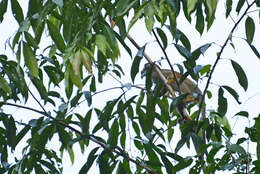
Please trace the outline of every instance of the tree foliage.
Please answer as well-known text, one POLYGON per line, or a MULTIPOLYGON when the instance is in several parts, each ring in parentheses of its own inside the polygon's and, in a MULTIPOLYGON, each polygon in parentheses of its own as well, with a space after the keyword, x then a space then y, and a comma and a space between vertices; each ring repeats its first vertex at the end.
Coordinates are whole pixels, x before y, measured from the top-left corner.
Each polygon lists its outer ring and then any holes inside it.
MULTIPOLYGON (((211 93, 209 85, 216 67, 228 43, 235 47, 232 41, 233 34, 238 27, 243 27, 241 21, 245 20, 245 35, 244 39, 256 56, 260 59, 259 50, 254 44, 257 20, 250 15, 259 12, 260 0, 225 0, 225 14, 227 19, 231 16, 237 16, 233 26, 229 28, 230 34, 223 42, 212 65, 201 66, 197 62, 214 43, 208 43, 198 46, 196 50, 191 50, 192 41, 177 26, 177 20, 182 14, 201 35, 207 33, 216 19, 215 14, 220 1, 214 0, 152 0, 148 1, 136 0, 65 0, 27 0, 27 14, 17 0, 1 0, 0 5, 0 23, 4 20, 8 4, 18 25, 17 31, 9 41, 9 46, 15 54, 16 58, 0 54, 0 142, 1 160, 0 169, 1 173, 62 173, 62 154, 66 151, 69 155, 72 163, 78 161, 73 148, 75 144, 79 145, 83 154, 88 148, 89 151, 85 159, 85 163, 79 171, 80 174, 87 173, 91 168, 94 162, 98 163, 100 173, 176 173, 184 169, 192 173, 213 173, 217 171, 234 171, 238 173, 253 173, 260 170, 260 116, 254 118, 254 125, 245 129, 248 137, 238 137, 236 142, 230 141, 234 135, 226 116, 229 102, 224 94, 228 93, 240 104, 239 93, 229 85, 218 86, 218 94, 211 93), (152 88, 151 80, 147 78, 144 88, 135 84, 135 78, 140 71, 140 64, 148 57, 145 53, 145 45, 141 47, 131 40, 139 49, 134 57, 133 51, 125 41, 131 38, 128 33, 138 21, 143 21, 148 32, 153 35, 163 52, 170 45, 167 31, 173 39, 173 45, 185 61, 177 66, 183 76, 182 82, 187 76, 197 82, 201 79, 206 80, 206 85, 203 89, 202 102, 189 105, 186 110, 190 120, 183 120, 176 108, 183 96, 179 94, 176 98, 158 97, 158 87, 152 88), (108 89, 97 91, 97 85, 104 83, 110 74, 115 78, 120 80, 125 74, 125 65, 117 63, 120 58, 120 49, 127 52, 132 59, 131 74, 132 83, 123 83, 118 87, 113 86, 108 89), (106 104, 100 106, 94 105, 95 95, 102 93, 108 93, 115 89, 120 89, 119 95, 112 98, 103 97, 106 104), (205 118, 200 117, 205 99, 210 100, 212 95, 217 96, 218 100, 218 107, 212 110, 207 110, 205 118), (31 114, 21 112, 22 117, 28 117, 29 121, 21 121, 12 113, 8 112, 8 108, 17 108, 27 111, 31 114), (245 142, 256 143, 256 154, 250 154, 244 147, 245 142), (194 146, 197 152, 184 156, 178 153, 186 146, 190 150, 194 146), (22 143, 22 156, 13 159, 12 153, 22 143), (58 139, 59 143, 58 151, 47 144, 58 139), (125 94, 137 87, 141 91, 131 96, 125 94), (79 112, 75 110, 81 105, 86 106, 84 111, 79 112), (182 133, 178 140, 175 136, 176 128, 182 133), (42 42, 48 43, 47 47, 42 47, 42 42), (171 145, 174 140, 177 146, 171 145), (36 106, 31 106, 32 100, 36 106)), ((230 68, 234 70, 239 84, 246 92, 249 82, 247 76, 239 62, 232 59, 230 68)), ((249 117, 248 112, 242 110, 234 116, 249 117)), ((171 60, 168 65, 177 63, 171 60)))

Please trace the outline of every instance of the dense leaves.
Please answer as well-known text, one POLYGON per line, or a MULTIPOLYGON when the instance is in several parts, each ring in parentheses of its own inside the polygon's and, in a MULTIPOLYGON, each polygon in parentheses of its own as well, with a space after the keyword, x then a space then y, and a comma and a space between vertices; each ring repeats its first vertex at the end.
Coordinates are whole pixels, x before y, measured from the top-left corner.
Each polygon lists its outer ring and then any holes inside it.
MULTIPOLYGON (((231 113, 228 96, 238 104, 243 104, 243 99, 234 86, 218 83, 218 94, 211 89, 211 85, 204 88, 198 83, 202 81, 211 84, 216 65, 226 47, 226 43, 230 41, 234 49, 236 48, 232 40, 233 35, 240 23, 244 22, 244 39, 256 57, 260 58, 258 47, 254 44, 256 40, 258 20, 251 14, 255 12, 252 7, 259 7, 260 1, 226 0, 224 3, 216 0, 161 0, 141 1, 135 0, 97 1, 29 0, 25 2, 16 0, 1 0, 0 5, 0 22, 5 21, 8 3, 10 7, 10 13, 18 24, 15 32, 6 43, 0 43, 2 47, 10 46, 14 56, 0 55, 0 173, 64 173, 62 158, 67 152, 72 164, 82 160, 84 164, 77 172, 81 174, 88 173, 113 173, 167 173, 188 172, 193 174, 222 172, 251 173, 259 171, 260 145, 259 139, 260 119, 248 111, 242 110, 231 113), (145 51, 152 40, 145 40, 141 47, 133 40, 128 43, 129 33, 138 33, 134 25, 143 23, 149 34, 158 33, 159 39, 154 42, 160 42, 166 54, 173 48, 184 61, 177 64, 170 54, 168 64, 175 69, 176 64, 181 75, 179 82, 182 88, 187 88, 184 83, 190 80, 194 81, 194 88, 200 87, 201 92, 176 93, 177 97, 161 96, 164 84, 172 80, 167 77, 165 82, 161 80, 162 85, 153 85, 152 69, 148 70, 143 85, 136 83, 140 68, 147 59, 145 51), (225 17, 235 21, 234 28, 224 44, 219 46, 221 51, 215 49, 216 41, 196 44, 182 24, 184 19, 202 35, 210 30, 217 17, 216 11, 225 5, 225 17), (246 137, 238 137, 230 127, 230 113, 235 118, 249 119, 254 118, 254 123, 245 128, 246 137), (210 51, 214 51, 217 58, 216 64, 200 64, 210 51), (246 150, 244 144, 256 143, 256 154, 252 154, 246 150), (206 107, 209 100, 217 100, 217 106, 206 107), (132 49, 132 42, 138 49, 134 59, 130 57, 136 50, 132 49), (127 52, 130 58, 121 56, 123 51, 127 52), (81 147, 79 152, 75 152, 75 146, 81 147), (108 82, 110 86, 106 88, 102 87, 108 82), (124 63, 129 60, 133 61, 129 65, 124 63), (80 151, 84 156, 78 159, 80 151), (188 97, 194 99, 188 102, 188 97)), ((231 59, 232 68, 240 86, 246 91, 249 86, 249 79, 242 63, 231 59)), ((159 62, 153 55, 149 55, 159 68, 161 62, 167 62, 164 54, 159 62)), ((214 56, 206 59, 214 60, 214 56)), ((224 26, 229 30, 229 26, 224 26)))

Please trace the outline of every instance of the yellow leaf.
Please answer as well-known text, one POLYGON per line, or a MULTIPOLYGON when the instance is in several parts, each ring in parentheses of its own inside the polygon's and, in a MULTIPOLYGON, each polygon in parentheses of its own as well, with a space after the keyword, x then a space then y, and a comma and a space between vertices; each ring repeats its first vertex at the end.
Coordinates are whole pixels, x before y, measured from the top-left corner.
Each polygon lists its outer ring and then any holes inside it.
POLYGON ((86 53, 83 49, 81 52, 81 61, 84 66, 87 70, 88 72, 92 74, 92 62, 90 57, 87 52, 86 53))
POLYGON ((75 54, 73 59, 71 63, 72 65, 73 70, 75 75, 78 76, 80 74, 80 70, 81 58, 81 52, 79 49, 75 54))

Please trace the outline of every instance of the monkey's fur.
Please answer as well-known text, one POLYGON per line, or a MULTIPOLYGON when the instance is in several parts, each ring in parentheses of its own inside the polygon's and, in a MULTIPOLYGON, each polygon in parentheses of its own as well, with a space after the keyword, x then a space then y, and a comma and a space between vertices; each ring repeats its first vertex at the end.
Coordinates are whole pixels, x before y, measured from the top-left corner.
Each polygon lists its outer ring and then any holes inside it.
MULTIPOLYGON (((178 87, 172 71, 168 69, 160 69, 165 78, 166 78, 167 82, 163 82, 159 75, 154 66, 156 66, 159 68, 158 66, 154 64, 146 63, 143 70, 141 71, 141 75, 142 77, 145 76, 147 71, 151 68, 152 68, 151 77, 152 81, 157 85, 162 85, 160 96, 161 96, 165 95, 168 91, 168 89, 165 83, 167 83, 171 86, 174 91, 178 91, 178 87)), ((198 103, 202 101, 201 100, 202 92, 201 91, 195 83, 191 80, 187 78, 180 84, 180 90, 181 94, 187 94, 187 95, 186 99, 184 99, 183 103, 188 103, 192 102, 196 100, 198 103)), ((175 72, 178 82, 181 78, 181 74, 177 72, 175 72)))

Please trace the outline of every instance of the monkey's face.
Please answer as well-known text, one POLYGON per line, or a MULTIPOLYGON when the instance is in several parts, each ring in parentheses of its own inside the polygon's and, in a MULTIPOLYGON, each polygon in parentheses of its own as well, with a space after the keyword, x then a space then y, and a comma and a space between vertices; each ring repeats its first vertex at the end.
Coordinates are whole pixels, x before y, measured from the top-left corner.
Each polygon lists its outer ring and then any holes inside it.
POLYGON ((146 76, 148 70, 151 70, 149 69, 154 67, 152 66, 156 66, 154 64, 146 63, 144 66, 143 70, 141 72, 141 77, 142 79, 145 75, 146 76))

